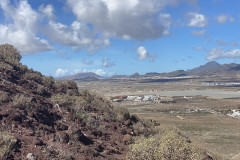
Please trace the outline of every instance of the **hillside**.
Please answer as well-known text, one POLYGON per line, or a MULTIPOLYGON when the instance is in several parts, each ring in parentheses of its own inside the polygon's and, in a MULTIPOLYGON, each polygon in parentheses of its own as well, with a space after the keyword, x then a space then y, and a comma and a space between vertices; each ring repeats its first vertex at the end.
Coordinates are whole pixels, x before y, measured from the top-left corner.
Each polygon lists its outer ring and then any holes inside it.
POLYGON ((89 91, 78 92, 77 85, 72 81, 63 81, 59 82, 50 77, 44 77, 41 73, 34 71, 19 63, 21 57, 16 48, 7 44, 5 45, 0 45, 0 138, 0 159, 27 159, 77 159, 124 159, 127 151, 126 141, 124 136, 131 133, 135 134, 130 124, 133 123, 127 110, 120 108, 114 108, 108 100, 100 95, 89 91))

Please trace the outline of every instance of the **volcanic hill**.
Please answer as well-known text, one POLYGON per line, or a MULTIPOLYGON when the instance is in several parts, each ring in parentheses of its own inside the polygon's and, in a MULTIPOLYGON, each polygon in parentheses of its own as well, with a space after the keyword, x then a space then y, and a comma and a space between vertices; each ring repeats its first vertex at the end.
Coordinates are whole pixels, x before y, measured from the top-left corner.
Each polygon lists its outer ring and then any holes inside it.
POLYGON ((20 63, 21 56, 15 47, 8 44, 0 45, 0 139, 0 159, 74 159, 78 160, 83 159, 125 159, 127 149, 126 142, 127 144, 126 135, 131 136, 135 134, 130 124, 134 123, 131 118, 128 111, 122 108, 114 108, 112 104, 104 97, 90 91, 83 91, 79 92, 76 83, 72 81, 57 81, 51 77, 44 76, 39 72, 34 71, 26 66, 20 63))

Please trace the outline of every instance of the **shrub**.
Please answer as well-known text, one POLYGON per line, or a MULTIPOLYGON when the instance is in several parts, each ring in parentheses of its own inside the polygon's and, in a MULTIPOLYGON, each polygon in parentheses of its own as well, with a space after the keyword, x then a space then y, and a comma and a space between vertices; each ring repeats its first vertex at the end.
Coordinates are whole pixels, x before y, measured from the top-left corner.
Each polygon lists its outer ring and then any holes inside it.
POLYGON ((57 95, 54 95, 51 97, 51 101, 56 104, 60 105, 61 107, 65 107, 74 109, 74 107, 78 98, 79 97, 73 96, 64 95, 60 94, 55 94, 57 95))
MULTIPOLYGON (((62 107, 66 107, 72 114, 73 112, 73 117, 75 117, 81 120, 83 116, 87 116, 91 113, 97 113, 97 118, 102 117, 102 121, 103 120, 107 121, 114 120, 113 107, 111 103, 111 102, 101 95, 95 92, 85 90, 80 92, 78 96, 71 96, 66 94, 62 94, 60 93, 51 97, 52 102, 58 104, 62 107), (89 113, 89 114, 85 115, 85 113, 89 113)), ((89 117, 88 120, 91 120, 91 117, 89 117)))
POLYGON ((133 114, 132 116, 131 114, 131 121, 135 123, 139 122, 140 120, 140 119, 137 115, 133 114))
POLYGON ((160 132, 159 126, 160 125, 156 123, 149 119, 139 119, 137 123, 133 123, 133 129, 140 135, 147 137, 154 135, 160 132))
POLYGON ((113 106, 109 100, 107 98, 96 92, 85 90, 81 92, 80 93, 81 101, 80 103, 82 107, 83 107, 85 111, 93 112, 97 112, 97 111, 102 113, 107 121, 110 120, 112 120, 114 118, 113 111, 113 106))
POLYGON ((11 158, 10 158, 12 153, 19 147, 19 141, 13 137, 9 135, 6 133, 0 132, 0 159, 13 159, 11 158))
POLYGON ((79 119, 81 121, 85 123, 89 122, 88 121, 88 115, 84 112, 76 112, 75 115, 75 117, 79 119))
POLYGON ((77 84, 73 81, 57 81, 54 85, 55 91, 58 93, 62 93, 67 94, 72 96, 74 95, 78 95, 78 89, 77 84))
POLYGON ((38 84, 37 87, 37 91, 36 91, 38 95, 46 96, 50 94, 46 91, 46 90, 44 86, 38 84))
POLYGON ((115 118, 117 121, 124 122, 126 120, 130 119, 130 114, 128 110, 129 109, 127 109, 123 107, 119 106, 120 107, 114 107, 114 111, 113 112, 115 116, 115 118))
POLYGON ((21 55, 20 55, 18 50, 13 46, 8 44, 2 44, 4 45, 0 45, 0 58, 4 59, 4 61, 9 63, 13 65, 14 66, 19 66, 20 64, 19 62, 21 58, 21 55))
POLYGON ((9 64, 5 63, 1 61, 0 62, 0 71, 4 71, 5 72, 9 70, 13 70, 13 66, 9 64))
POLYGON ((55 81, 53 77, 50 76, 50 77, 43 76, 42 80, 42 84, 46 87, 50 89, 54 87, 54 85, 55 81))
POLYGON ((7 95, 7 93, 0 91, 0 105, 8 102, 9 100, 9 95, 7 95))
POLYGON ((22 94, 19 94, 15 95, 12 99, 12 105, 18 107, 22 110, 26 109, 30 109, 32 106, 31 102, 31 98, 29 98, 29 97, 22 94))
POLYGON ((196 149, 194 149, 186 139, 186 138, 181 136, 175 132, 173 131, 167 131, 169 132, 165 132, 160 135, 154 137, 146 138, 139 138, 134 144, 130 146, 130 150, 128 154, 127 155, 127 159, 130 160, 136 160, 134 159, 143 160, 170 160, 168 159, 175 160, 184 160, 188 159, 189 160, 202 159, 203 155, 199 153, 196 149))
POLYGON ((33 81, 39 83, 37 84, 42 84, 42 74, 39 72, 35 72, 31 71, 33 72, 28 72, 23 75, 23 76, 25 79, 33 81))

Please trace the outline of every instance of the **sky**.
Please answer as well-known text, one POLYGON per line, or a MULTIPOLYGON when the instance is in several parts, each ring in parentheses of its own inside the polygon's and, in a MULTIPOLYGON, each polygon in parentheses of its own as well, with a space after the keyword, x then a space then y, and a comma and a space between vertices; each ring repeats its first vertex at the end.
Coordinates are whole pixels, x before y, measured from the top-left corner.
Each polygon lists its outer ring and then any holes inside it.
POLYGON ((169 72, 180 69, 185 70, 191 69, 199 66, 211 61, 216 61, 221 64, 228 63, 240 63, 240 13, 239 8, 240 4, 239 0, 9 0, 8 0, 0 0, 0 44, 8 43, 14 45, 20 52, 22 56, 21 62, 29 67, 48 76, 59 77, 84 72, 93 72, 101 76, 107 77, 114 75, 128 75, 136 73, 144 74, 148 72, 169 72))

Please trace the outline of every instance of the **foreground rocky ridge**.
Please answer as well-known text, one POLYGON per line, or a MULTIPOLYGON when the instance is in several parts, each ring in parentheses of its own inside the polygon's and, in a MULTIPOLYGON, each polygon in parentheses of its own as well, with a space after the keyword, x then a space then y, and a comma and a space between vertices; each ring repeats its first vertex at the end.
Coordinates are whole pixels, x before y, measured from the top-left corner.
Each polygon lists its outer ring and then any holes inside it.
POLYGON ((131 125, 133 121, 127 111, 121 108, 115 109, 110 102, 103 97, 94 93, 87 91, 78 92, 77 85, 72 81, 64 81, 60 82, 56 81, 51 77, 44 77, 41 73, 30 70, 19 62, 21 57, 16 48, 10 45, 0 45, 0 137, 0 159, 125 159, 127 148, 126 144, 129 137, 136 134, 131 125))

